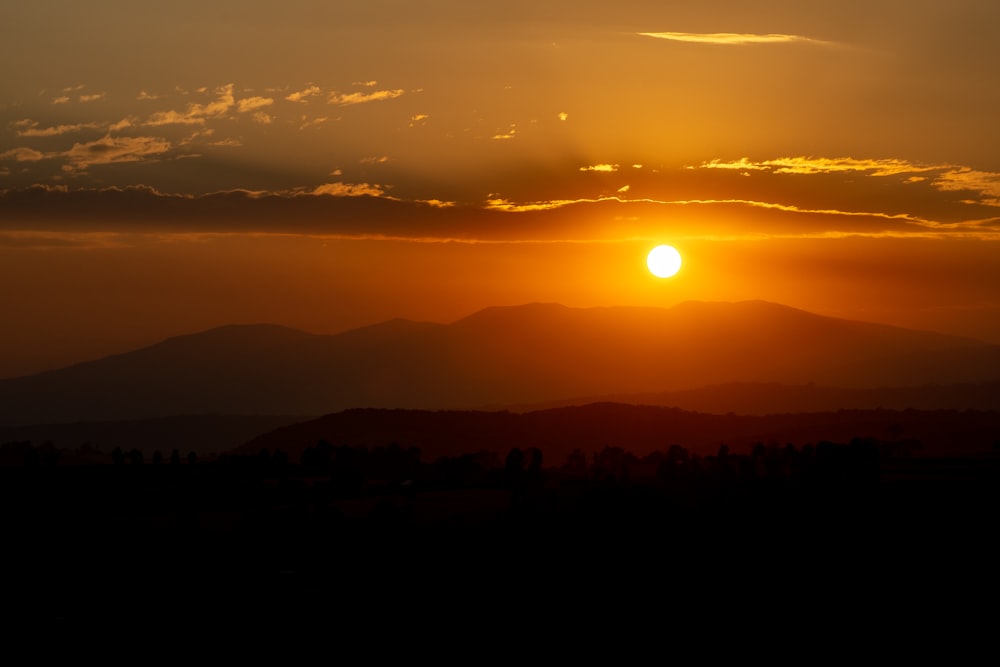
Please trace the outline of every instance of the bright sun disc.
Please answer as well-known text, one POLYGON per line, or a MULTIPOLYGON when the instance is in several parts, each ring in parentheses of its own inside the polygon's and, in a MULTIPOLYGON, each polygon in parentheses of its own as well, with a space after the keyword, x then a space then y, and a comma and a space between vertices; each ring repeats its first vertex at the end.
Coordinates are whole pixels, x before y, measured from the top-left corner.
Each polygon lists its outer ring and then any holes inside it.
POLYGON ((652 249, 647 256, 647 265, 651 273, 658 277, 663 278, 671 277, 677 273, 681 266, 681 258, 680 254, 674 247, 667 245, 661 245, 652 249))

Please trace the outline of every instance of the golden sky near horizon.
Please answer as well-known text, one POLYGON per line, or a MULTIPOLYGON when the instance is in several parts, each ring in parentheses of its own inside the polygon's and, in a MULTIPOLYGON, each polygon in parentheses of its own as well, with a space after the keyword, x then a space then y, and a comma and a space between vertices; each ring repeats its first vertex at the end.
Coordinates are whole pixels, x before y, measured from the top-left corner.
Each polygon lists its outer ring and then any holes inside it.
POLYGON ((317 332, 334 332, 394 317, 448 322, 487 306, 553 300, 572 306, 673 305, 684 300, 765 299, 823 313, 1000 340, 1000 84, 1000 4, 989 0, 694 2, 403 2, 216 1, 149 5, 113 0, 96 3, 43 0, 0 5, 0 55, 7 64, 0 85, 0 312, 17 325, 0 332, 0 378, 126 350, 173 335, 233 322, 270 321, 317 332), (672 243, 684 254, 684 268, 675 278, 656 280, 645 269, 645 252, 657 243, 672 243))

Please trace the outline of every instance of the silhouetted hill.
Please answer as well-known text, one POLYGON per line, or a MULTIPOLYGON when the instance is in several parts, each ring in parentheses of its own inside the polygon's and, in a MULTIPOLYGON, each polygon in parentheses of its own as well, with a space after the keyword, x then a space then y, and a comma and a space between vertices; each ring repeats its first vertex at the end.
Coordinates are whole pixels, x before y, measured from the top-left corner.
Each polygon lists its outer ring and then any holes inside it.
POLYGON ((1000 379, 1000 346, 948 335, 824 317, 780 305, 757 301, 736 303, 685 303, 670 309, 620 307, 577 309, 551 304, 489 308, 448 325, 395 320, 335 335, 313 335, 274 325, 229 326, 167 340, 147 348, 32 376, 0 380, 0 425, 138 419, 181 414, 322 414, 355 407, 448 409, 561 400, 565 398, 688 390, 708 385, 743 382, 869 387, 985 382, 1000 379))
POLYGON ((756 443, 800 446, 824 441, 846 442, 854 438, 869 438, 913 447, 919 439, 919 453, 945 455, 985 453, 1000 442, 1000 412, 891 410, 851 410, 759 416, 705 414, 665 407, 603 403, 518 413, 499 411, 424 411, 371 409, 349 410, 281 428, 253 439, 235 451, 254 455, 263 448, 284 451, 295 461, 306 448, 325 440, 334 446, 377 447, 392 443, 421 449, 424 460, 488 451, 503 455, 513 448, 537 447, 544 453, 546 466, 560 466, 575 448, 591 455, 607 446, 620 447, 640 457, 676 444, 702 455, 714 454, 723 443, 734 452, 747 452, 756 443))
POLYGON ((752 383, 740 382, 675 391, 581 397, 536 404, 495 406, 499 409, 521 412, 601 402, 611 402, 674 407, 692 411, 719 414, 733 413, 749 415, 764 415, 791 412, 819 412, 845 409, 866 410, 880 409, 957 410, 1000 411, 1000 382, 866 388, 829 387, 812 384, 792 385, 772 383, 752 383))
MULTIPOLYGON (((232 450, 254 437, 280 427, 308 420, 309 416, 229 415, 178 415, 162 418, 109 422, 93 422, 50 424, 38 424, 16 427, 0 428, 0 444, 11 442, 30 442, 37 446, 47 442, 61 450, 71 450, 83 447, 90 447, 108 454, 117 446, 126 451, 137 449, 148 458, 157 450, 166 458, 174 448, 185 455, 193 451, 200 457, 232 450)), ((102 456, 100 462, 110 462, 109 456, 102 456)))

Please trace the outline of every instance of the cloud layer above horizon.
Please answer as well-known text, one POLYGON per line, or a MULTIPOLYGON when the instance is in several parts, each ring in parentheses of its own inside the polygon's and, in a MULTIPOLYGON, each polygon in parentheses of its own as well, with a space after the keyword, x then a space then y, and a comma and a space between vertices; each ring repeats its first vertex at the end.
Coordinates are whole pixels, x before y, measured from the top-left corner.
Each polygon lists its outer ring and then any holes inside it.
POLYGON ((20 325, 0 334, 0 346, 19 359, 46 340, 70 353, 86 339, 110 344, 126 333, 171 331, 250 318, 327 331, 396 316, 441 318, 500 303, 553 299, 571 305, 656 304, 679 299, 763 298, 845 315, 1000 338, 1000 127, 995 116, 1000 104, 1000 3, 981 0, 845 0, 838 3, 623 0, 617 3, 519 0, 500 2, 373 0, 318 3, 311 0, 178 0, 167 5, 108 0, 98 3, 41 0, 0 5, 0 242, 0 302, 2 313, 20 325), (642 253, 651 243, 683 245, 686 268, 668 283, 650 283, 642 253))

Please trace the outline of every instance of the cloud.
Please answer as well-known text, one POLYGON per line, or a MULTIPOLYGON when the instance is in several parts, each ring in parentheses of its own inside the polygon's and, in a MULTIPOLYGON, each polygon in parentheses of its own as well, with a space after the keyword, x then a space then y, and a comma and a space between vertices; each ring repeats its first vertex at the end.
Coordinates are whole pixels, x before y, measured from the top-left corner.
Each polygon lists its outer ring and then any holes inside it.
POLYGON ((99 100, 105 97, 106 93, 102 92, 103 93, 99 93, 84 95, 80 95, 78 99, 80 102, 85 103, 99 100))
POLYGON ((798 156, 800 157, 784 157, 756 162, 744 157, 734 161, 714 160, 700 164, 698 168, 711 169, 738 170, 745 174, 751 171, 769 171, 774 174, 799 175, 862 173, 875 177, 906 176, 904 182, 910 185, 928 181, 931 187, 941 192, 966 191, 978 193, 981 198, 964 200, 963 203, 1000 207, 1000 173, 976 170, 968 167, 943 164, 920 164, 898 159, 857 159, 848 157, 824 158, 798 156))
POLYGON ((973 191, 983 195, 983 199, 971 203, 978 203, 993 206, 1000 206, 1000 173, 979 171, 963 167, 946 171, 935 178, 932 185, 942 191, 973 191))
POLYGON ((331 119, 328 117, 318 117, 310 120, 308 117, 303 115, 300 119, 299 129, 302 130, 312 127, 317 127, 325 123, 331 119))
POLYGON ((606 172, 616 172, 619 168, 619 164, 597 164, 589 166, 581 167, 580 166, 579 171, 606 172))
POLYGON ((15 123, 17 135, 23 137, 46 137, 57 136, 89 129, 95 129, 100 126, 96 123, 82 123, 70 125, 61 125, 44 128, 39 128, 37 122, 26 119, 15 123))
POLYGON ((385 194, 385 190, 380 186, 376 184, 361 183, 359 184, 351 184, 340 182, 321 184, 310 193, 316 195, 328 195, 338 197, 347 197, 366 196, 379 197, 385 194))
POLYGON ((798 157, 782 157, 770 160, 755 162, 744 157, 734 161, 714 160, 702 163, 698 168, 750 171, 771 171, 778 174, 811 174, 857 172, 868 172, 875 176, 885 176, 941 170, 941 166, 920 165, 899 159, 857 159, 848 157, 822 158, 800 156, 798 157))
POLYGON ((396 89, 394 90, 381 90, 368 93, 357 92, 353 93, 331 93, 328 98, 328 103, 344 106, 393 99, 405 94, 403 89, 396 89))
POLYGON ((641 32, 637 35, 673 41, 723 45, 773 44, 788 43, 802 43, 827 44, 825 41, 797 35, 783 34, 725 33, 698 33, 676 32, 641 32))
POLYGON ((174 110, 153 113, 143 124, 147 126, 157 126, 177 124, 204 124, 205 120, 202 116, 174 110))
POLYGON ((568 118, 568 114, 564 112, 561 112, 557 114, 557 118, 561 121, 566 121, 568 118))
MULTIPOLYGON (((233 84, 228 84, 215 90, 217 97, 212 101, 206 104, 191 103, 184 112, 173 110, 163 111, 152 114, 143 124, 149 126, 157 126, 173 124, 203 124, 206 119, 224 116, 235 104, 235 99, 233 95, 233 84)), ((248 98, 252 100, 265 98, 248 98)))
POLYGON ((420 123, 425 120, 429 118, 430 115, 421 113, 415 115, 410 118, 409 127, 414 127, 418 123, 420 123))
POLYGON ((352 85, 367 87, 373 87, 377 85, 377 80, 368 80, 366 81, 355 81, 352 85))
POLYGON ((144 90, 141 90, 139 94, 137 95, 136 100, 155 100, 159 99, 159 95, 151 94, 144 90))
POLYGON ((509 140, 515 138, 517 132, 515 124, 511 124, 508 129, 504 132, 499 132, 491 137, 494 140, 509 140))
POLYGON ((557 209, 569 205, 588 201, 591 202, 598 200, 555 200, 525 203, 518 204, 507 199, 491 195, 491 197, 486 200, 484 208, 488 210, 493 210, 516 213, 521 212, 541 211, 557 209))
POLYGON ((366 164, 380 164, 385 163, 389 161, 389 156, 380 156, 378 157, 366 157, 361 159, 359 163, 366 164))
POLYGON ((303 103, 307 102, 307 98, 321 94, 321 88, 315 85, 311 85, 300 91, 294 92, 286 96, 285 100, 293 102, 303 103))
POLYGON ((54 105, 67 104, 71 99, 67 96, 61 96, 53 99, 52 102, 54 105))
POLYGON ((630 189, 630 185, 626 184, 617 190, 618 193, 627 193, 630 189))
POLYGON ((274 100, 271 98, 256 96, 242 99, 237 102, 237 109, 240 113, 244 113, 262 108, 273 104, 274 100))
POLYGON ((59 155, 68 158, 70 170, 85 170, 90 166, 107 164, 143 161, 152 156, 158 156, 170 151, 171 143, 164 138, 146 137, 112 137, 108 135, 101 139, 86 143, 77 143, 69 150, 59 155))
POLYGON ((111 124, 108 129, 112 131, 116 131, 127 128, 132 127, 132 119, 126 118, 111 124))
POLYGON ((0 159, 13 160, 19 162, 36 162, 50 156, 31 148, 25 147, 19 147, 0 153, 0 159))

